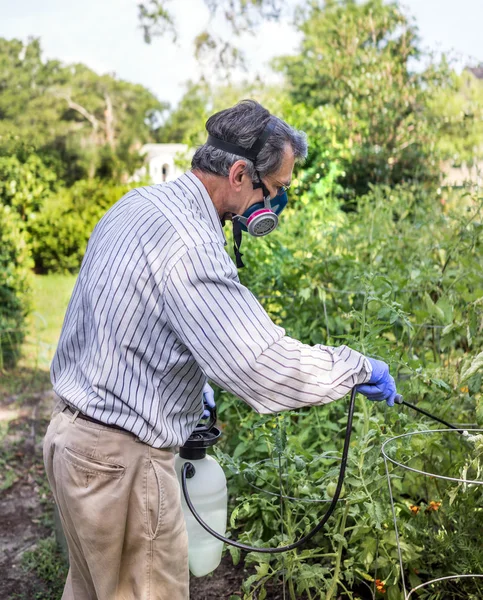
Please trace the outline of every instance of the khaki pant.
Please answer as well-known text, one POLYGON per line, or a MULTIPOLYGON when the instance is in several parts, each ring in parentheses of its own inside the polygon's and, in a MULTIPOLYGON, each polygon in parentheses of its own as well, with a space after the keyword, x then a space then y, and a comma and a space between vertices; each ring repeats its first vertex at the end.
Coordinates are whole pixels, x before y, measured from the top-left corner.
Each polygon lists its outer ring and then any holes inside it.
POLYGON ((49 482, 57 504, 69 549, 70 568, 61 600, 187 600, 189 596, 188 549, 186 529, 181 509, 180 492, 174 468, 174 451, 156 449, 140 442, 131 434, 98 425, 72 415, 61 402, 55 410, 44 440, 44 461, 49 482))

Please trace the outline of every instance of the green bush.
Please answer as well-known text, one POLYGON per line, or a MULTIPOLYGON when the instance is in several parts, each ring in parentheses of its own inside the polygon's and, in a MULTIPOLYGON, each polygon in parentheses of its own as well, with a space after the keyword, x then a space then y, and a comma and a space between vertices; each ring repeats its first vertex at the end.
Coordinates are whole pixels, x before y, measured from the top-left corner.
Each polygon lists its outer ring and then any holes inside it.
POLYGON ((25 320, 29 310, 29 275, 32 264, 28 247, 18 218, 11 208, 0 204, 0 368, 14 366, 19 356, 21 343, 25 334, 25 320))
MULTIPOLYGON (((343 213, 329 192, 284 212, 279 229, 265 239, 244 239, 244 258, 247 268, 239 274, 278 324, 286 328, 288 334, 311 344, 348 345, 364 353, 388 361, 401 393, 410 402, 452 423, 483 423, 483 327, 483 279, 483 197, 462 194, 457 201, 425 191, 422 186, 406 185, 391 187, 383 185, 358 198, 358 211, 343 213)), ((367 598, 367 585, 372 590, 377 579, 383 582, 390 600, 402 598, 396 543, 380 446, 389 436, 435 426, 407 408, 391 409, 358 398, 343 501, 324 530, 302 549, 283 555, 248 554, 244 562, 256 564, 256 573, 244 583, 245 598, 262 597, 268 581, 286 578, 289 599, 367 598)), ((223 432, 224 466, 234 474, 230 482, 233 503, 231 525, 242 542, 271 546, 293 542, 319 521, 325 506, 303 502, 308 499, 327 498, 327 491, 338 476, 338 463, 332 464, 324 453, 340 452, 346 419, 347 401, 273 417, 259 416, 223 391, 218 403, 223 432), (282 510, 279 500, 249 486, 277 493, 281 485, 285 494, 301 500, 286 502, 282 510), (277 470, 279 454, 283 469, 277 470)), ((481 572, 483 557, 472 527, 479 517, 481 497, 455 493, 408 477, 399 486, 394 472, 398 521, 404 529, 403 556, 406 579, 413 586, 432 577, 458 573, 481 572), (456 545, 457 530, 444 529, 448 523, 462 525, 460 545, 456 545), (416 519, 411 505, 421 508, 416 519), (456 520, 459 513, 467 515, 467 519, 456 520), (433 511, 431 501, 441 508, 433 511)), ((431 468, 454 469, 468 458, 461 444, 453 451, 430 441, 416 453, 431 468)), ((445 587, 446 598, 470 598, 470 589, 462 584, 459 596, 445 587)), ((235 561, 239 552, 231 549, 235 561)))
POLYGON ((26 222, 36 214, 42 207, 44 202, 56 187, 57 179, 56 174, 44 164, 40 157, 31 151, 26 157, 8 156, 0 156, 0 201, 3 205, 12 206, 19 215, 22 221, 26 222))
POLYGON ((36 271, 40 273, 57 272, 74 272, 79 269, 86 247, 89 238, 96 224, 106 211, 131 188, 126 185, 107 185, 97 179, 87 181, 79 181, 70 188, 62 189, 54 195, 47 199, 42 210, 29 223, 29 231, 31 242, 31 247, 36 271))

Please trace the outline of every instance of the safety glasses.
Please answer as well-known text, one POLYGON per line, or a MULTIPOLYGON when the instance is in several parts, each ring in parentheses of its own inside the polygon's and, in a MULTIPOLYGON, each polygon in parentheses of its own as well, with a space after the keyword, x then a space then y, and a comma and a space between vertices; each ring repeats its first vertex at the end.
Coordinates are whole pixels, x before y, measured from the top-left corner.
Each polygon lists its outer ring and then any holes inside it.
POLYGON ((291 184, 291 183, 287 185, 274 179, 273 180, 274 183, 277 184, 276 191, 276 196, 281 196, 286 193, 289 188, 290 190, 291 184))

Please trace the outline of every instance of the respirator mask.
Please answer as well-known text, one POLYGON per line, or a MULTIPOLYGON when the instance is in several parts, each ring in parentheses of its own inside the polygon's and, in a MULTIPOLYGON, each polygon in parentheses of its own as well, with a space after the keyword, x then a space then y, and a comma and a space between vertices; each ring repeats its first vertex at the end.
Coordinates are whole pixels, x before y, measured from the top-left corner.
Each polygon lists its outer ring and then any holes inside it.
MULTIPOLYGON (((258 237, 267 235, 277 228, 280 214, 286 206, 288 201, 286 191, 287 187, 282 185, 278 188, 276 196, 272 198, 258 171, 255 166, 255 172, 258 178, 257 182, 252 183, 254 190, 261 188, 263 193, 263 200, 252 205, 241 215, 236 215, 232 218, 236 264, 238 268, 244 267, 240 250, 243 230, 253 236, 258 237)), ((245 148, 209 135, 205 144, 250 160, 255 165, 257 157, 275 127, 275 123, 269 120, 261 135, 257 138, 250 148, 245 148)))

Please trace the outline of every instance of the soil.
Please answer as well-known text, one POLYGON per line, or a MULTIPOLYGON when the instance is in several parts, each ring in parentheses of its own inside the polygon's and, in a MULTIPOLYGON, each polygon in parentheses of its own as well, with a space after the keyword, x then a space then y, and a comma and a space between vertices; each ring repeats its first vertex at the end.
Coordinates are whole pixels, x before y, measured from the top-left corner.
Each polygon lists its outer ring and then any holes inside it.
POLYGON ((0 425, 9 429, 3 439, 0 457, 6 463, 1 467, 0 478, 0 577, 0 600, 35 599, 38 593, 48 594, 47 586, 32 572, 26 572, 22 567, 22 557, 26 551, 34 549, 39 540, 52 535, 51 522, 46 512, 46 504, 48 500, 45 490, 42 456, 42 438, 48 423, 52 398, 51 394, 45 393, 22 399, 20 407, 17 397, 0 398, 0 425))
MULTIPOLYGON (((42 457, 42 440, 49 422, 53 401, 53 394, 49 392, 0 398, 0 433, 6 429, 6 435, 0 441, 0 600, 32 600, 36 598, 60 600, 49 591, 49 586, 32 571, 26 571, 22 564, 22 558, 25 552, 34 549, 40 540, 50 537, 54 529, 53 514, 53 501, 45 476, 42 457)), ((248 571, 241 563, 234 567, 229 553, 225 553, 220 566, 210 576, 190 579, 190 600, 227 600, 232 596, 242 598, 241 584, 253 570, 248 571)), ((268 592, 267 600, 282 600, 280 587, 268 592)))

